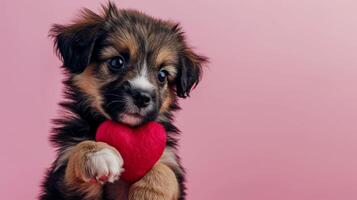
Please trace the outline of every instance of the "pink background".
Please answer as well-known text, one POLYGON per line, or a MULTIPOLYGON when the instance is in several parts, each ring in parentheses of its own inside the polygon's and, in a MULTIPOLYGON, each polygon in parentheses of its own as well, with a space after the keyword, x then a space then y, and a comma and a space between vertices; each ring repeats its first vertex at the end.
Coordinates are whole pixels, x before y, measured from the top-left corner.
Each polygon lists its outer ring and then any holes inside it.
MULTIPOLYGON (((357 4, 355 0, 222 0, 218 1, 198 0, 158 1, 120 0, 117 4, 121 7, 136 8, 156 16, 181 22, 192 44, 198 51, 210 57, 211 63, 205 71, 204 79, 190 99, 182 101, 184 110, 178 114, 177 123, 183 132, 180 151, 188 173, 188 199, 295 200, 357 200, 357 4)), ((48 142, 50 119, 57 116, 57 103, 61 98, 60 63, 53 53, 51 40, 47 36, 51 23, 68 23, 82 6, 97 10, 100 4, 94 1, 0 0, 0 54, 1 58, 0 77, 1 102, 0 187, 1 199, 13 200, 24 199, 35 199, 39 192, 39 185, 45 170, 54 158, 54 153, 48 142)))

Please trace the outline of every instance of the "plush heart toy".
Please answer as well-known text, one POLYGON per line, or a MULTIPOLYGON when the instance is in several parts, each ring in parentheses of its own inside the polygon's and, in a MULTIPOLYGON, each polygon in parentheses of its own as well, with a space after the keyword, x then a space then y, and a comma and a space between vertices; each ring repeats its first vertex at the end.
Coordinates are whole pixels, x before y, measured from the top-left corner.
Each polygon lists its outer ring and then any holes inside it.
POLYGON ((160 158, 166 146, 166 133, 164 127, 160 124, 156 122, 149 122, 137 128, 132 128, 122 124, 108 120, 102 123, 98 128, 96 134, 96 140, 107 143, 117 149, 120 153, 124 161, 123 167, 125 171, 121 175, 121 179, 131 183, 136 181, 143 177, 154 165, 160 158))

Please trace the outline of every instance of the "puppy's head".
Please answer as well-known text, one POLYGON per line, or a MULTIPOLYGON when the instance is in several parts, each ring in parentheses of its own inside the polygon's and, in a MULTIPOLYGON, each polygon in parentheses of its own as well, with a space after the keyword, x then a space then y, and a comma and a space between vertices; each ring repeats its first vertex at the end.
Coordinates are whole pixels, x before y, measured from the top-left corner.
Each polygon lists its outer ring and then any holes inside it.
POLYGON ((196 54, 187 45, 180 27, 176 24, 166 21, 158 20, 139 12, 130 10, 119 10, 110 2, 101 15, 88 10, 83 10, 80 18, 72 24, 66 26, 54 25, 50 32, 55 40, 55 46, 63 62, 64 69, 69 73, 71 82, 86 98, 83 102, 102 115, 110 119, 134 126, 139 125, 150 120, 164 119, 175 105, 176 97, 187 97, 194 86, 198 83, 201 73, 201 66, 207 59, 196 54))

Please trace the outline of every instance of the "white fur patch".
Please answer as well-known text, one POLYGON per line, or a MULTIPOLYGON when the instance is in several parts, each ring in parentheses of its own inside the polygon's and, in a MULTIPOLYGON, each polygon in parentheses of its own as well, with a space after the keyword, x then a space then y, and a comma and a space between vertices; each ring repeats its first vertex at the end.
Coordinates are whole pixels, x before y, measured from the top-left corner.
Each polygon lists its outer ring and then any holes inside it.
MULTIPOLYGON (((108 182, 113 182, 117 180, 122 172, 124 171, 122 167, 123 165, 123 161, 122 157, 112 150, 107 148, 106 148, 94 153, 93 153, 89 155, 88 166, 90 174, 98 180, 103 176, 107 176, 108 178, 108 182)), ((88 177, 88 182, 93 177, 88 177)))
POLYGON ((154 85, 148 80, 147 67, 146 62, 145 62, 138 76, 137 75, 134 79, 130 80, 129 81, 132 87, 145 90, 152 90, 154 89, 154 85))
POLYGON ((147 77, 141 75, 139 76, 138 76, 132 80, 130 81, 131 85, 135 88, 138 88, 146 90, 149 89, 153 89, 153 85, 148 81, 147 77))

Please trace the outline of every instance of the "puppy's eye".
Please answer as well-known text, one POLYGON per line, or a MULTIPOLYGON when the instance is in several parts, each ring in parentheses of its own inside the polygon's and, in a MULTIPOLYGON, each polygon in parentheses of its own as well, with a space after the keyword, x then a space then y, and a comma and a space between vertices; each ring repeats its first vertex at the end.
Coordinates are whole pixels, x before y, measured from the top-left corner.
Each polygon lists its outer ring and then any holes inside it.
POLYGON ((158 73, 158 77, 157 77, 159 82, 162 83, 164 83, 167 79, 168 72, 166 70, 162 69, 160 69, 160 71, 158 73))
POLYGON ((125 60, 123 56, 119 55, 121 56, 114 57, 112 58, 108 61, 109 67, 110 69, 114 71, 117 71, 123 68, 124 68, 125 64, 125 60))

